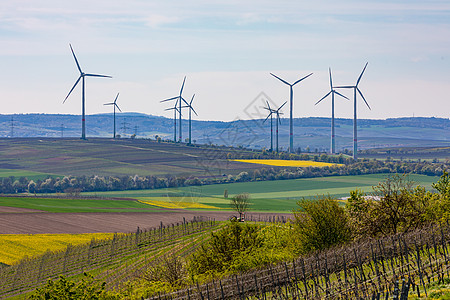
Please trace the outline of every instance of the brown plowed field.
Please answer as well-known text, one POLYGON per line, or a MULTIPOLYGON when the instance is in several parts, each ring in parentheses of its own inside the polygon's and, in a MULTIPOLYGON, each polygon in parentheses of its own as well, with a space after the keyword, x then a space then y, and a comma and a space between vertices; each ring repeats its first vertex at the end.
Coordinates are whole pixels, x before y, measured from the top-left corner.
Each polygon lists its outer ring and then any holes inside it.
MULTIPOLYGON (((188 221, 198 216, 210 217, 216 220, 225 220, 232 216, 234 212, 199 212, 176 210, 171 211, 146 213, 137 212, 113 213, 40 213, 0 213, 0 234, 22 234, 57 233, 84 233, 107 232, 135 232, 138 226, 142 229, 160 226, 160 222, 166 225, 182 221, 183 217, 188 221)), ((274 214, 256 213, 251 215, 255 218, 268 218, 269 216, 282 215, 289 218, 293 214, 274 214)), ((251 214, 247 214, 248 219, 251 214)))
POLYGON ((42 211, 38 210, 24 208, 10 207, 0 206, 0 213, 17 213, 34 212, 40 212, 42 211))

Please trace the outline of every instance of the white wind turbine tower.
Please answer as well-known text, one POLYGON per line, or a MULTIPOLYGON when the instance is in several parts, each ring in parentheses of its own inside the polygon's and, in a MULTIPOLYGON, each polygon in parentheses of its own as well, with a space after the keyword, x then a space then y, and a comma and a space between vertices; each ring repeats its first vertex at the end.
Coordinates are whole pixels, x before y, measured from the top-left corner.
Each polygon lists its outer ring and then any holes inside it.
POLYGON ((122 112, 120 108, 117 104, 117 100, 119 95, 119 93, 117 93, 116 97, 114 101, 114 102, 103 104, 106 105, 113 105, 114 109, 113 111, 114 124, 113 137, 115 140, 116 136, 116 108, 121 112, 122 112))
POLYGON ((86 139, 85 118, 85 77, 98 77, 113 78, 110 76, 104 75, 92 74, 84 73, 81 68, 76 57, 72 47, 71 44, 69 44, 78 69, 80 73, 80 75, 75 83, 62 103, 66 103, 65 102, 71 93, 77 85, 79 82, 81 78, 82 82, 82 134, 81 139, 85 140, 86 139))
POLYGON ((181 144, 182 140, 182 112, 181 114, 182 106, 182 102, 184 102, 188 107, 189 105, 189 103, 182 97, 182 93, 184 88, 186 77, 187 76, 185 76, 181 87, 179 95, 174 97, 170 98, 160 101, 161 103, 164 102, 175 100, 177 100, 178 106, 177 110, 179 114, 179 141, 181 144))
POLYGON ((296 81, 292 84, 291 84, 277 76, 272 73, 269 73, 273 76, 290 87, 290 141, 289 152, 292 153, 294 152, 293 145, 293 86, 305 79, 313 74, 314 73, 311 73, 308 75, 296 81))
POLYGON ((369 109, 371 110, 370 106, 369 105, 365 99, 362 93, 358 87, 358 85, 368 64, 368 62, 367 62, 364 67, 354 86, 339 86, 334 88, 344 88, 353 89, 354 91, 354 108, 353 129, 353 157, 356 161, 357 157, 357 107, 357 92, 359 93, 362 98, 369 109))
POLYGON ((323 97, 318 101, 314 104, 316 105, 319 103, 331 94, 331 105, 332 103, 331 110, 332 115, 331 120, 331 145, 330 150, 331 154, 335 154, 335 112, 334 114, 335 108, 335 102, 334 102, 336 93, 338 95, 348 100, 350 99, 336 91, 333 87, 332 79, 331 68, 329 68, 330 86, 330 91, 323 97))

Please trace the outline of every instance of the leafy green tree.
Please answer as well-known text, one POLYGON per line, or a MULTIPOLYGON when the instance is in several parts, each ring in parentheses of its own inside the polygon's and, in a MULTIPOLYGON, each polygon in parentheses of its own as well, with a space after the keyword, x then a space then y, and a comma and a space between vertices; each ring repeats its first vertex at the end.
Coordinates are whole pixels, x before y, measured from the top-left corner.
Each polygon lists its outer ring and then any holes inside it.
POLYGON ((450 180, 449 173, 445 171, 444 171, 437 183, 433 183, 432 186, 432 187, 438 191, 443 198, 450 198, 450 180))
POLYGON ((356 234, 360 236, 386 236, 415 229, 430 221, 426 216, 431 204, 431 197, 423 187, 415 187, 415 183, 409 179, 407 175, 394 174, 373 187, 374 192, 371 196, 367 196, 359 191, 352 191, 346 205, 346 209, 351 221, 352 227, 356 234))
POLYGON ((316 199, 303 199, 297 202, 298 208, 293 211, 295 218, 295 227, 299 236, 301 251, 305 253, 314 250, 320 250, 328 248, 334 245, 340 244, 348 241, 352 239, 348 218, 343 208, 339 206, 338 202, 328 196, 321 196, 316 199))
POLYGON ((444 171, 437 183, 431 185, 439 192, 439 201, 435 201, 433 206, 432 211, 435 215, 436 221, 445 221, 450 219, 450 178, 448 173, 444 171))
POLYGON ((249 209, 250 195, 247 193, 242 193, 232 197, 230 200, 230 205, 232 209, 236 211, 239 215, 239 220, 242 220, 245 213, 249 209))

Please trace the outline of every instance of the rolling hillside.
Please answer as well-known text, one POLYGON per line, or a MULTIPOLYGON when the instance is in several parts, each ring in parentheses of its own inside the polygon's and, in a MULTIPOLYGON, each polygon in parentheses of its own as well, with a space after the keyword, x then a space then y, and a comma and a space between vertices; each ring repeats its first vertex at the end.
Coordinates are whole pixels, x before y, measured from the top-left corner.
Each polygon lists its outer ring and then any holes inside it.
POLYGON ((0 139, 0 173, 5 173, 1 177, 13 176, 17 177, 26 176, 32 178, 45 178, 47 174, 61 176, 65 175, 84 176, 96 175, 103 176, 117 176, 135 174, 143 176, 152 175, 175 175, 188 177, 192 176, 199 177, 223 176, 225 174, 237 174, 241 172, 261 168, 261 165, 229 161, 226 158, 229 149, 213 147, 199 147, 173 143, 159 143, 154 141, 141 139, 122 139, 92 138, 85 141, 75 138, 16 138, 12 139, 0 139))
MULTIPOLYGON (((446 146, 450 145, 450 120, 439 118, 400 118, 381 120, 359 120, 359 149, 394 147, 421 147, 446 146)), ((270 122, 263 123, 261 119, 241 120, 231 122, 209 121, 192 121, 192 139, 201 144, 215 144, 231 146, 242 146, 259 149, 263 147, 270 148, 270 122)), ((80 116, 76 115, 24 114, 17 115, 0 115, 0 137, 65 137, 80 137, 81 128, 80 116)), ((173 119, 137 113, 124 113, 117 116, 118 132, 122 137, 130 137, 133 133, 139 138, 154 138, 158 135, 166 139, 173 139, 173 119)), ((327 150, 329 146, 330 118, 298 118, 294 120, 295 147, 304 150, 327 150)), ((111 114, 87 115, 87 137, 110 137, 112 133, 113 119, 111 114)), ((336 119, 337 150, 352 149, 352 119, 336 119)), ((287 119, 282 119, 280 130, 280 147, 285 150, 288 142, 288 129, 289 123, 287 119)), ((188 136, 187 127, 187 120, 184 120, 183 139, 188 136)))

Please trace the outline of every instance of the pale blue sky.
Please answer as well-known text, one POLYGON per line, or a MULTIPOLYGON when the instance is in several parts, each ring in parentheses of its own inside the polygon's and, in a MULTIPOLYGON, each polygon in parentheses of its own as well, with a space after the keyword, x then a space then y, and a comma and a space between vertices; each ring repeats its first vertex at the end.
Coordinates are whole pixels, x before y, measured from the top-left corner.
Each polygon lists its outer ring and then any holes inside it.
MULTIPOLYGON (((196 92, 196 109, 202 120, 232 120, 238 117, 248 118, 243 111, 260 92, 264 92, 276 103, 280 104, 288 99, 289 88, 268 74, 273 72, 291 83, 313 71, 312 76, 294 88, 294 117, 330 116, 330 103, 313 104, 329 91, 328 67, 332 67, 335 84, 353 85, 367 60, 369 64, 360 86, 372 109, 359 105, 359 116, 363 118, 385 118, 407 116, 432 116, 449 118, 450 112, 450 1, 444 1, 226 1, 182 1, 110 0, 72 1, 50 0, 1 0, 0 5, 0 98, 3 104, 0 113, 60 113, 81 114, 80 88, 76 89, 63 106, 62 101, 79 75, 70 52, 69 43, 73 46, 84 72, 112 75, 113 79, 87 78, 87 114, 110 112, 103 104, 112 101, 117 92, 121 93, 118 103, 123 111, 172 116, 158 100, 177 95, 183 76, 187 76, 184 97, 189 98, 196 92)), ((336 111, 336 117, 352 117, 351 102, 338 101, 336 111)), ((350 97, 350 91, 343 92, 350 97)))

